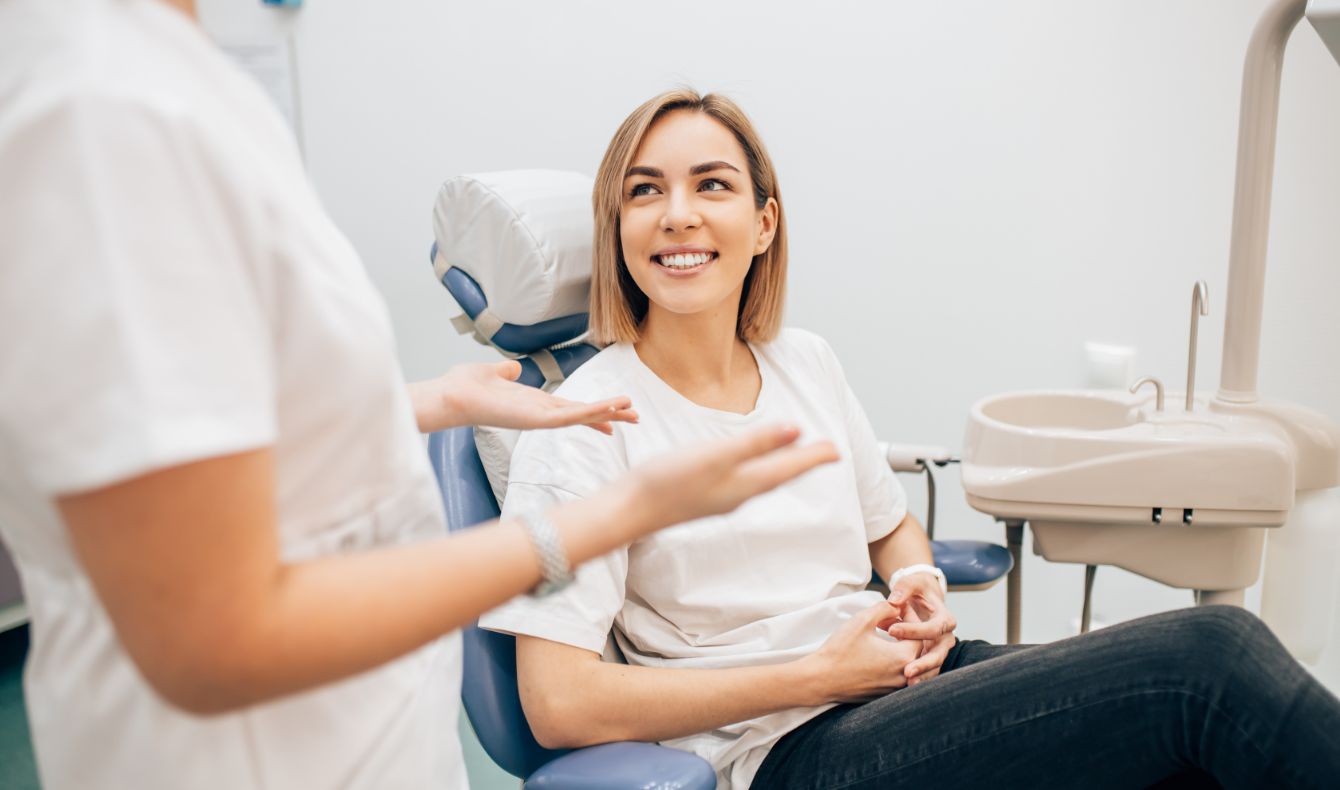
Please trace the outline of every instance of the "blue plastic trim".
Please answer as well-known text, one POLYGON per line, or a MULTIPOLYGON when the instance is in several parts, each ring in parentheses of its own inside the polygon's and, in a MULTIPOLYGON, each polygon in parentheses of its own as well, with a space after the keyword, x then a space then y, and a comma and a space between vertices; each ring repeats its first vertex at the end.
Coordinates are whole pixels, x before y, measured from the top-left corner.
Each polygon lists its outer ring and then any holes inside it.
MULTIPOLYGON (((565 377, 569 375, 597 353, 598 349, 588 344, 577 345, 555 350, 551 353, 565 377)), ((544 382, 543 374, 534 361, 527 357, 520 360, 522 371, 518 381, 532 387, 541 387, 544 382)))
MULTIPOLYGON (((530 325, 504 323, 492 338, 492 344, 514 354, 527 354, 571 341, 588 330, 588 313, 583 313, 551 319, 530 325)), ((442 284, 471 319, 475 319, 488 305, 488 299, 476 281, 464 271, 453 266, 442 276, 442 284)), ((437 246, 435 242, 431 249, 430 261, 435 258, 437 246)))
POLYGON ((524 783, 524 790, 627 790, 631 788, 654 788, 658 790, 713 790, 716 786, 716 777, 709 763, 696 755, 687 752, 645 743, 621 742, 591 747, 574 752, 547 764, 530 776, 524 783))

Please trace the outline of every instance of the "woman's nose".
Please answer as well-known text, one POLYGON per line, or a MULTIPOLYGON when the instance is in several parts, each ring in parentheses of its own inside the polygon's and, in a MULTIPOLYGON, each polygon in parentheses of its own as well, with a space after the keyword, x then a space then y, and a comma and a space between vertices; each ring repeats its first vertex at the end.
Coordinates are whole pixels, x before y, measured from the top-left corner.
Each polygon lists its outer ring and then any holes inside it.
POLYGON ((681 191, 672 191, 669 195, 665 205, 665 211, 661 219, 661 228, 666 231, 676 232, 697 227, 701 224, 701 218, 694 209, 691 199, 681 191))

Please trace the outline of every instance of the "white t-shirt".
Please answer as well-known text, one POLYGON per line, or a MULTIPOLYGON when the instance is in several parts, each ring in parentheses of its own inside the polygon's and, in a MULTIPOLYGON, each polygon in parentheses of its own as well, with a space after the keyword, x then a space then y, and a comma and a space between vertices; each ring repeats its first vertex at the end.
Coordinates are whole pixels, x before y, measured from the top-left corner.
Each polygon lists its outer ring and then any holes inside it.
POLYGON ((68 541, 53 500, 171 466, 254 448, 273 447, 276 464, 275 500, 282 556, 291 561, 435 537, 445 532, 442 508, 398 367, 388 313, 352 247, 326 216, 308 181, 291 134, 260 89, 231 65, 189 20, 157 0, 4 0, 0 5, 0 525, 21 572, 33 637, 25 678, 27 707, 42 785, 49 790, 97 788, 455 788, 467 785, 456 734, 461 661, 457 634, 357 677, 231 714, 201 719, 171 707, 151 690, 123 649, 68 541))
MULTIPOLYGON (((546 599, 522 597, 480 618, 483 628, 534 636, 604 654, 611 629, 624 659, 632 665, 672 668, 720 668, 777 664, 814 652, 844 618, 883 599, 866 589, 872 570, 867 544, 891 533, 906 515, 905 494, 879 452, 873 431, 827 343, 809 332, 787 329, 773 342, 752 347, 763 383, 753 412, 740 414, 706 408, 689 401, 657 377, 626 343, 608 347, 576 371, 556 393, 583 402, 626 393, 640 414, 639 425, 616 424, 613 438, 580 427, 523 434, 513 456, 503 518, 536 515, 557 503, 587 496, 634 465, 653 464, 664 453, 764 424, 786 422, 800 426, 802 442, 831 439, 842 460, 810 472, 772 492, 754 498, 729 515, 698 520, 667 529, 579 567, 575 583, 546 599)), ((714 765, 722 788, 747 788, 768 750, 783 735, 831 706, 788 710, 664 743, 699 754, 714 765)))

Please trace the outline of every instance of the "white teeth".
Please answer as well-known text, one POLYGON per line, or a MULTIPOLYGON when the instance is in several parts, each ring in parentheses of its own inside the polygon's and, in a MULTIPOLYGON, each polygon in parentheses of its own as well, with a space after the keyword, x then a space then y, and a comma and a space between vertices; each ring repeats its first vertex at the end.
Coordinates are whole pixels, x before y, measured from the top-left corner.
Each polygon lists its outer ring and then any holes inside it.
POLYGON ((712 253, 693 253, 691 254, 679 254, 659 256, 658 260, 661 265, 673 268, 690 268, 704 264, 712 258, 712 253))

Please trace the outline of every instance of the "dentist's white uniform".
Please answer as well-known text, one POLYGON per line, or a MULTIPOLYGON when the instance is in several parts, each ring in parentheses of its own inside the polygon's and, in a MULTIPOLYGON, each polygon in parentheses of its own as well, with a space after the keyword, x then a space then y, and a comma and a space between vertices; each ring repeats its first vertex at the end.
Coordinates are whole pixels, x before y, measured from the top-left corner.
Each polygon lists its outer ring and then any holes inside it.
POLYGON ((333 227, 308 182, 291 135, 262 92, 226 60, 186 18, 156 0, 1 0, 0 15, 0 529, 18 562, 32 619, 32 647, 24 682, 40 777, 46 790, 101 788, 457 788, 467 784, 456 733, 461 662, 459 636, 447 637, 390 664, 342 682, 228 715, 199 719, 168 706, 151 690, 125 652, 72 550, 53 503, 59 495, 98 488, 157 469, 268 445, 276 455, 278 529, 286 560, 430 538, 444 531, 441 506, 397 365, 388 314, 348 241, 333 227))

